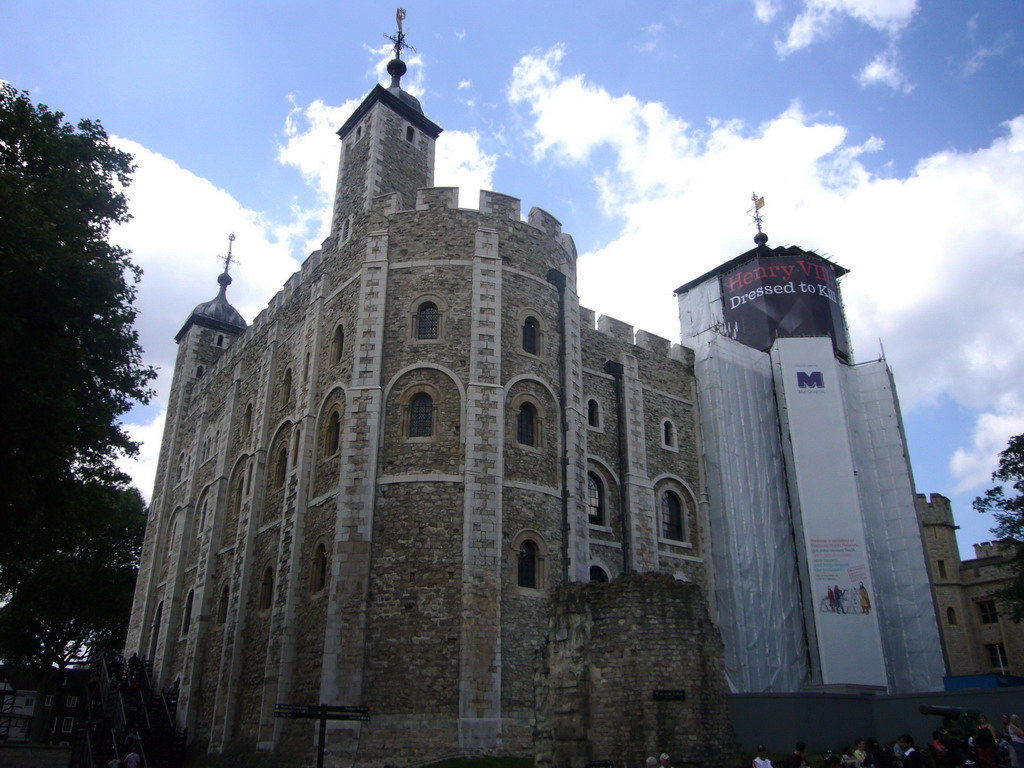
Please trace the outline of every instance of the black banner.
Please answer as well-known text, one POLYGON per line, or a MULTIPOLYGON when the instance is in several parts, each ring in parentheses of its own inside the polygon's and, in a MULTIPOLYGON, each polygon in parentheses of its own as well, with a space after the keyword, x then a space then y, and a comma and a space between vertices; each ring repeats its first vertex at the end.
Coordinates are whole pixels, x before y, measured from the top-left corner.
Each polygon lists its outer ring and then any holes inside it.
POLYGON ((763 351, 769 349, 776 338, 804 336, 831 336, 837 354, 848 359, 849 352, 835 272, 831 264, 821 258, 805 253, 801 255, 758 257, 727 273, 720 276, 724 321, 737 340, 746 345, 763 351))

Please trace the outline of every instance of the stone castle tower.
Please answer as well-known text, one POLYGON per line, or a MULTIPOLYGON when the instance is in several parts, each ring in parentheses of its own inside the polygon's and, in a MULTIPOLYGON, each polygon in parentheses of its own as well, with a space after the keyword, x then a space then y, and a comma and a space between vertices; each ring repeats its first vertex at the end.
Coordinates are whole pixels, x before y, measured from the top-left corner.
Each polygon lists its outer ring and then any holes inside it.
MULTIPOLYGON (((665 738, 676 729, 727 734, 720 642, 705 609, 707 526, 699 460, 692 352, 620 323, 578 306, 575 244, 551 215, 534 207, 524 222, 516 198, 482 191, 478 210, 458 209, 456 188, 432 188, 435 140, 441 131, 398 82, 406 66, 396 59, 391 87, 376 86, 340 130, 341 157, 331 234, 249 327, 227 302, 227 269, 217 299, 196 307, 177 336, 179 347, 127 647, 152 660, 159 684, 180 678, 179 725, 188 725, 191 739, 215 753, 238 745, 310 756, 315 749, 315 724, 273 718, 275 703, 372 705, 371 723, 333 723, 327 746, 334 764, 414 760, 453 754, 535 754, 535 737, 567 688, 583 708, 571 756, 560 758, 559 735, 540 735, 554 764, 580 764, 590 755, 586 730, 602 731, 607 758, 625 701, 581 692, 548 646, 577 614, 601 637, 605 683, 616 669, 639 669, 650 686, 693 691, 675 710, 651 709, 647 689, 637 699, 665 738), (625 618, 653 588, 665 619, 637 640, 625 618), (600 589, 601 628, 579 594, 600 589), (658 573, 632 590, 608 582, 658 573), (661 659, 644 648, 662 641, 659 625, 667 631, 661 659), (552 599, 571 584, 583 591, 571 599, 552 599), (683 653, 694 663, 664 666, 683 653)), ((635 761, 658 746, 636 740, 613 757, 635 761)), ((589 647, 574 637, 572 659, 578 665, 589 647)))

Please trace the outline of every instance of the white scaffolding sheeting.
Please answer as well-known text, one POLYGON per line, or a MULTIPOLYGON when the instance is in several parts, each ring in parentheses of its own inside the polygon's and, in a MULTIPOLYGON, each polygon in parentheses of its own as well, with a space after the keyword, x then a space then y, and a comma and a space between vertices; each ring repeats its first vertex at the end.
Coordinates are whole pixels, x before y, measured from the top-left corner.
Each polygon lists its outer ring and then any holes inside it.
MULTIPOLYGON (((727 675, 734 690, 745 692, 786 692, 799 690, 808 678, 808 660, 793 533, 790 518, 784 462, 779 435, 770 357, 715 333, 703 333, 695 345, 701 426, 711 514, 712 555, 718 622, 725 646, 727 675)), ((692 309, 709 303, 691 295, 692 309)), ((695 324, 696 328, 708 328, 710 324, 695 324)))
POLYGON ((857 488, 864 521, 866 544, 874 581, 876 608, 878 612, 890 691, 895 693, 940 690, 944 673, 940 640, 921 535, 914 504, 914 488, 894 382, 887 364, 881 361, 852 367, 843 366, 843 392, 849 417, 850 443, 857 474, 857 488))

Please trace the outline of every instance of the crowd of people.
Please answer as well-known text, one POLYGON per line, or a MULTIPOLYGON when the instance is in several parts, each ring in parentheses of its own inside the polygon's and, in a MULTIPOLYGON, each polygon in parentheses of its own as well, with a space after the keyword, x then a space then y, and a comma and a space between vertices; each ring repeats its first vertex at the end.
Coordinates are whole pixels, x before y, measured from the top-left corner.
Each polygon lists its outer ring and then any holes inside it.
MULTIPOLYGON (((945 726, 934 730, 930 743, 919 746, 910 734, 905 733, 883 745, 875 737, 859 739, 845 745, 838 753, 826 752, 818 764, 824 768, 975 768, 1024 768, 1024 728, 1018 715, 1003 714, 1001 729, 990 723, 984 715, 978 715, 975 728, 963 738, 955 737, 945 726)), ((785 759, 776 761, 774 765, 768 757, 765 745, 757 745, 757 755, 751 760, 751 768, 813 768, 803 741, 796 743, 793 750, 785 759)), ((654 768, 648 759, 648 768, 654 768)))

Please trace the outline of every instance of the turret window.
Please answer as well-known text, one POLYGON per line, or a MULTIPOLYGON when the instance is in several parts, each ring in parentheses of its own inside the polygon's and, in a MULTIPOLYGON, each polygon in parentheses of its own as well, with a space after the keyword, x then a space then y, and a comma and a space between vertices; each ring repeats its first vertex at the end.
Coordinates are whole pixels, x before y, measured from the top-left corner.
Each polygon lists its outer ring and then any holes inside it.
POLYGON ((588 472, 588 520, 590 524, 597 525, 605 525, 605 509, 604 490, 603 485, 599 477, 593 472, 588 472))
POLYGON ((537 427, 537 412, 536 408, 532 403, 526 402, 521 405, 518 412, 517 421, 517 442, 522 445, 533 447, 537 447, 538 440, 537 427))
POLYGON ((533 317, 527 317, 523 324, 522 331, 522 349, 529 354, 535 355, 539 355, 539 328, 538 321, 533 317))
POLYGON ((345 335, 343 326, 340 323, 335 330, 332 343, 331 356, 332 363, 337 364, 342 361, 344 354, 344 349, 345 335))
POLYGON ((684 526, 683 505, 678 495, 672 491, 665 491, 662 495, 662 538, 674 541, 684 541, 684 526))
POLYGON ((588 402, 588 426, 594 428, 600 428, 600 408, 598 402, 594 399, 590 399, 588 402))
POLYGON ((272 566, 268 565, 264 571, 260 586, 259 599, 258 605, 260 610, 266 610, 271 607, 273 595, 274 575, 272 566))
POLYGON ((424 392, 420 392, 411 399, 409 410, 409 437, 431 437, 433 433, 433 423, 434 405, 431 396, 424 392))
POLYGON ((415 337, 419 340, 427 340, 439 338, 440 323, 440 313, 437 306, 432 302, 425 302, 419 306, 416 318, 415 337))
POLYGON ((415 138, 415 131, 412 126, 408 126, 406 130, 406 141, 413 142, 415 138))

